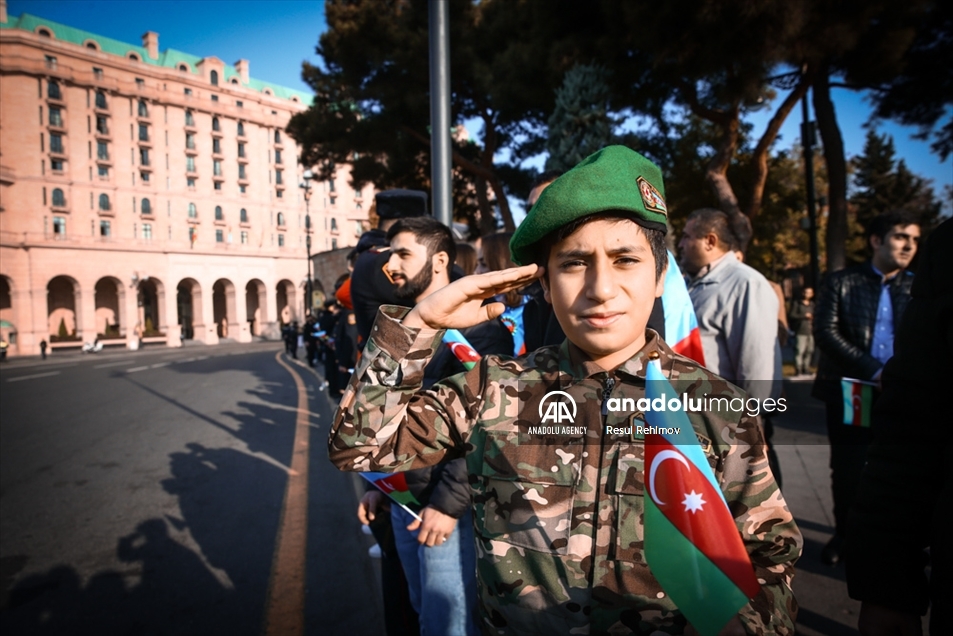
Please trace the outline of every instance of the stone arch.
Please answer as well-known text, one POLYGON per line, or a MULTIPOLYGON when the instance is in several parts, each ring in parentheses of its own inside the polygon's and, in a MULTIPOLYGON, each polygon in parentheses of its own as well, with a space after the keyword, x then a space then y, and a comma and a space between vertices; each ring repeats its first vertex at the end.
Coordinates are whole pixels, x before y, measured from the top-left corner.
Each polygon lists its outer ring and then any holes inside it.
POLYGON ((68 342, 80 340, 82 335, 78 331, 78 327, 81 323, 79 313, 81 305, 81 297, 80 286, 74 278, 64 275, 60 275, 51 279, 47 285, 48 331, 50 342, 56 342, 63 341, 68 342))
POLYGON ((196 330, 204 338, 205 333, 202 321, 202 305, 201 286, 194 278, 184 278, 177 284, 177 322, 181 329, 181 339, 186 340, 195 339, 196 330))
POLYGON ((230 338, 237 339, 240 333, 237 319, 235 286, 229 279, 221 278, 216 281, 213 286, 213 318, 219 338, 230 338))
POLYGON ((126 328, 125 303, 125 290, 123 284, 118 278, 110 276, 104 276, 97 281, 94 288, 95 328, 97 336, 102 339, 117 339, 123 337, 126 328))
POLYGON ((295 287, 293 283, 287 279, 283 279, 276 284, 276 321, 281 324, 286 324, 296 320, 296 312, 295 287))
POLYGON ((249 324, 249 333, 253 336, 262 336, 264 329, 264 324, 267 314, 267 292, 265 284, 260 279, 252 279, 247 283, 245 291, 246 311, 246 319, 249 324))
POLYGON ((165 336, 165 315, 164 311, 165 303, 164 285, 159 279, 152 277, 144 277, 139 280, 137 288, 138 322, 137 328, 142 337, 160 337, 165 336))

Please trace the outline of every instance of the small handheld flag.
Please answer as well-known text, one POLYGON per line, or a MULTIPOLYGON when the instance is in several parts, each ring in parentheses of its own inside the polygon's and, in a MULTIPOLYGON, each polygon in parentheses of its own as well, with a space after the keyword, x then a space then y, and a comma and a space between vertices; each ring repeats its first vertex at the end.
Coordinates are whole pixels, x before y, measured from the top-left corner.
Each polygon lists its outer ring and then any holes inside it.
POLYGON ((844 405, 844 424, 849 426, 869 428, 873 397, 873 390, 877 383, 850 378, 843 378, 841 382, 844 405))
POLYGON ((665 278, 665 287, 661 298, 664 317, 665 339, 676 353, 690 358, 703 367, 705 363, 699 326, 692 302, 674 255, 668 251, 668 265, 665 278))
POLYGON ((360 475, 418 520, 421 520, 419 512, 422 507, 420 503, 409 490, 404 473, 399 472, 390 474, 375 472, 361 472, 360 475))
POLYGON ((455 329, 447 329, 444 334, 443 338, 443 342, 449 346, 451 350, 467 371, 471 370, 479 361, 481 357, 459 331, 455 329))
MULTIPOLYGON (((738 528, 686 414, 680 410, 650 411, 645 412, 646 423, 657 430, 678 432, 652 433, 645 436, 645 482, 648 495, 645 499, 645 557, 655 577, 685 617, 702 636, 716 635, 760 589, 738 528)), ((648 363, 646 378, 646 398, 667 401, 678 396, 662 372, 658 359, 648 363)))

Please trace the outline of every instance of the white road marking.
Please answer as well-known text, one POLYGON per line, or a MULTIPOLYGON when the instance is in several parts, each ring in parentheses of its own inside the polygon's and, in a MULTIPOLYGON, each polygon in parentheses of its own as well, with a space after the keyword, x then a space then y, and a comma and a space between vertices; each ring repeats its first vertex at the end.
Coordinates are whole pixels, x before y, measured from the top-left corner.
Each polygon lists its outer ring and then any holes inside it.
POLYGON ((154 369, 159 368, 167 366, 172 363, 168 362, 164 362, 160 363, 153 364, 149 367, 154 369))
POLYGON ((8 382, 14 382, 45 377, 59 375, 61 371, 52 371, 50 372, 42 373, 23 376, 7 379, 8 382))
POLYGON ((146 366, 139 366, 141 367, 137 367, 131 368, 126 370, 127 373, 132 373, 148 369, 150 367, 146 366))
POLYGON ((106 368, 128 364, 129 360, 125 360, 106 364, 97 365, 92 368, 99 369, 106 368))

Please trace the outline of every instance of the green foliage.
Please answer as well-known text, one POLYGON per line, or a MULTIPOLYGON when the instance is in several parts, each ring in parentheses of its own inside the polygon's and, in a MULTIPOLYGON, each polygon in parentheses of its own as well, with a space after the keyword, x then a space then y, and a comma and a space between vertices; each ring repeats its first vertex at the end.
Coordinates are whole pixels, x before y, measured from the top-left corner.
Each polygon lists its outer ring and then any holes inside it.
POLYGON ((65 318, 61 318, 61 320, 58 329, 58 337, 60 340, 64 340, 68 339, 70 335, 67 329, 65 322, 65 318))
POLYGON ((548 121, 548 131, 546 147, 549 157, 545 165, 546 170, 567 171, 594 152, 612 143, 615 120, 609 113, 610 90, 606 80, 609 74, 604 67, 593 65, 576 65, 566 73, 563 83, 556 93, 555 108, 548 121))
POLYGON ((897 160, 893 139, 888 135, 878 135, 873 131, 868 131, 863 153, 852 159, 854 192, 850 200, 853 216, 851 237, 848 244, 848 257, 856 261, 864 260, 866 247, 863 237, 864 228, 879 214, 893 210, 906 210, 915 214, 920 219, 925 232, 938 224, 941 205, 928 181, 911 172, 902 159, 897 160))

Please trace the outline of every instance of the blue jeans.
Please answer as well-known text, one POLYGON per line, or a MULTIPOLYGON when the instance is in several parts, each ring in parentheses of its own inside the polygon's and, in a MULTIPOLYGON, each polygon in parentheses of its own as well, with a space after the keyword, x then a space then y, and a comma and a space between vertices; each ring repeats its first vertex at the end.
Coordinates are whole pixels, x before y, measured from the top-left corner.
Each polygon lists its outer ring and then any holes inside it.
POLYGON ((391 513, 396 545, 408 584, 411 602, 418 613, 422 636, 477 636, 479 632, 476 615, 477 594, 474 538, 472 524, 472 514, 469 510, 459 519, 455 529, 443 544, 430 547, 417 543, 418 530, 410 532, 406 528, 414 521, 414 517, 395 504, 391 506, 391 513))

